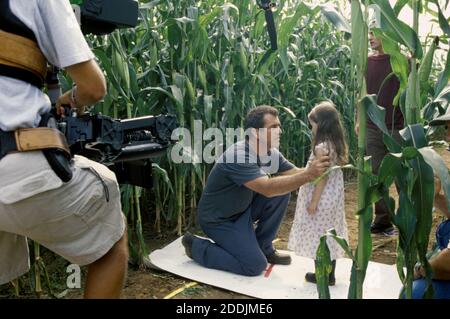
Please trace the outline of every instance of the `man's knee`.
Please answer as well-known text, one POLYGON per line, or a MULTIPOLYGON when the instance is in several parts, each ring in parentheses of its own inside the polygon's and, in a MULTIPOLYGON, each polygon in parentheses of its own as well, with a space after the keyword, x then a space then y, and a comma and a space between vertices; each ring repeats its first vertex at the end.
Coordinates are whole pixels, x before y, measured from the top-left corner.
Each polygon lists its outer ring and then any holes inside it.
POLYGON ((252 262, 247 264, 242 267, 243 271, 243 274, 247 276, 258 276, 266 269, 267 265, 267 260, 264 258, 257 258, 259 259, 254 259, 252 262))

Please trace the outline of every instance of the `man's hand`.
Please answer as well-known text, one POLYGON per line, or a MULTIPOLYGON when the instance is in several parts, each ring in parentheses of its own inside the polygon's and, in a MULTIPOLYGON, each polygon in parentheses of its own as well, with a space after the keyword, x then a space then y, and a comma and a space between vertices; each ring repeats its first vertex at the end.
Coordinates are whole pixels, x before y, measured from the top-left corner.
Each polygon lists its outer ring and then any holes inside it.
POLYGON ((359 134, 359 125, 360 124, 356 123, 354 129, 356 135, 358 136, 359 134))
POLYGON ((310 177, 312 181, 320 176, 329 168, 330 164, 330 159, 328 155, 322 155, 311 161, 308 167, 307 169, 306 167, 305 173, 307 173, 310 177))
POLYGON ((80 106, 74 105, 74 104, 71 99, 72 91, 71 89, 63 94, 59 97, 56 103, 56 108, 57 114, 63 117, 67 116, 70 114, 66 114, 65 115, 66 111, 65 107, 70 107, 71 110, 76 110, 77 114, 80 115, 84 113, 86 108, 85 106, 80 106))

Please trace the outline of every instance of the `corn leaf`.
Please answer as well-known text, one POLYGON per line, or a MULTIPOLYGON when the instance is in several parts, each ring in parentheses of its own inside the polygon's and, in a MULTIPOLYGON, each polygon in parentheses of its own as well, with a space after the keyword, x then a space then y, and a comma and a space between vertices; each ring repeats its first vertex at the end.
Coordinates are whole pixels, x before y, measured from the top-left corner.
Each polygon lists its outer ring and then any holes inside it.
POLYGON ((396 17, 397 17, 403 8, 410 0, 397 0, 393 9, 396 17))
POLYGON ((319 299, 329 299, 330 295, 328 283, 329 279, 329 274, 331 271, 331 261, 330 252, 327 243, 327 235, 321 236, 319 245, 316 252, 316 264, 315 271, 317 283, 317 290, 319 295, 319 299))
POLYGON ((341 31, 346 33, 351 34, 351 28, 348 22, 347 21, 338 10, 330 5, 320 5, 320 8, 322 13, 327 19, 329 21, 333 24, 338 31, 341 31))
POLYGON ((368 45, 366 40, 367 40, 368 29, 367 25, 364 20, 359 1, 355 0, 352 0, 352 19, 351 23, 352 37, 352 63, 357 66, 358 71, 361 75, 366 73, 367 58, 366 54, 368 45))
POLYGON ((397 42, 402 44, 408 47, 413 56, 421 60, 423 54, 422 49, 421 43, 416 32, 410 27, 405 23, 398 19, 394 11, 390 5, 388 0, 372 0, 380 9, 381 15, 380 28, 391 38, 397 42))
POLYGON ((418 74, 419 78, 421 93, 421 99, 422 99, 420 108, 424 106, 429 88, 429 80, 432 69, 434 54, 439 43, 439 37, 435 37, 433 41, 425 55, 421 64, 419 68, 418 74))

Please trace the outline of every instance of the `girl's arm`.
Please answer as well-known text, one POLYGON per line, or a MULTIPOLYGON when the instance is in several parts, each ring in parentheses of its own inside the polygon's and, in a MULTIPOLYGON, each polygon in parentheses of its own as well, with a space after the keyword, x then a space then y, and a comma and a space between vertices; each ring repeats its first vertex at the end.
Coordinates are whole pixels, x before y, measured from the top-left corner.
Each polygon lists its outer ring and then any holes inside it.
MULTIPOLYGON (((326 185, 328 179, 327 177, 323 177, 317 184, 314 189, 312 196, 311 201, 308 207, 307 208, 308 213, 311 214, 315 214, 316 211, 321 197, 321 195, 326 185)), ((329 155, 329 148, 325 143, 321 143, 315 147, 315 154, 320 156, 325 154, 329 155)))
POLYGON ((315 214, 316 211, 321 197, 321 195, 326 185, 328 178, 329 177, 323 177, 317 184, 314 189, 312 196, 311 202, 307 208, 307 210, 309 214, 315 214))

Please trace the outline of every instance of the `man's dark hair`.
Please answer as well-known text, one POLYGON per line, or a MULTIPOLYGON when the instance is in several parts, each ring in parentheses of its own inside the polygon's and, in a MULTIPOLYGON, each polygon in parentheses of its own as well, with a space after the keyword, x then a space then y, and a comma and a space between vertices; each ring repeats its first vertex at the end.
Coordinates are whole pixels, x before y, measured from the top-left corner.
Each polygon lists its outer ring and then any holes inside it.
POLYGON ((262 106, 258 106, 250 111, 247 115, 244 121, 244 130, 251 128, 259 129, 264 127, 264 118, 265 114, 270 114, 274 116, 274 117, 278 117, 279 113, 277 109, 271 106, 267 105, 260 105, 262 106))

